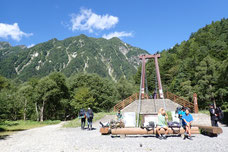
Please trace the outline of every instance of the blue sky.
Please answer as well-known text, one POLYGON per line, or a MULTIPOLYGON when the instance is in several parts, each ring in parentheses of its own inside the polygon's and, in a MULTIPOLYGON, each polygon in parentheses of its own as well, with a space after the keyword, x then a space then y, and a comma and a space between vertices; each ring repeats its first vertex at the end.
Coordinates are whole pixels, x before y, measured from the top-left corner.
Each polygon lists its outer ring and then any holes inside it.
POLYGON ((223 18, 228 18, 228 0, 152 0, 68 0, 1 0, 0 5, 0 41, 7 41, 14 45, 21 45, 23 44, 29 46, 33 44, 37 44, 55 38, 62 40, 66 38, 83 34, 93 37, 98 37, 110 38, 113 36, 118 36, 124 41, 134 46, 139 47, 148 51, 151 53, 172 47, 177 43, 181 43, 183 40, 187 40, 192 32, 196 32, 200 28, 213 21, 217 21, 223 18))

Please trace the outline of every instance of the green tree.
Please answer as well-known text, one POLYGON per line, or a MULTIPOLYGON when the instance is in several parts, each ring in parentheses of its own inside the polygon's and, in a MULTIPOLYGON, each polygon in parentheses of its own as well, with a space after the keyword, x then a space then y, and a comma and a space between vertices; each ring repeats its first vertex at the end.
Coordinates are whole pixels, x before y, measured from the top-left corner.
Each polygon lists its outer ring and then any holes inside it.
POLYGON ((88 88, 82 87, 80 88, 78 88, 75 93, 74 98, 71 100, 70 105, 73 106, 76 112, 77 113, 78 113, 80 109, 85 109, 89 107, 93 109, 97 106, 95 102, 94 102, 95 100, 90 92, 88 88))
POLYGON ((44 114, 45 106, 48 104, 53 104, 51 103, 58 99, 60 94, 61 94, 60 90, 57 85, 54 81, 47 77, 45 77, 40 80, 35 89, 36 89, 37 95, 36 99, 37 103, 37 106, 39 110, 40 121, 43 121, 44 119, 44 114))
POLYGON ((119 81, 117 83, 117 89, 121 100, 125 99, 130 96, 134 93, 135 93, 135 89, 134 85, 127 80, 123 77, 121 77, 119 81))
POLYGON ((80 73, 69 78, 68 82, 71 93, 74 97, 74 92, 79 88, 84 87, 89 89, 92 97, 95 99, 95 105, 98 105, 92 109, 96 111, 100 111, 104 110, 106 111, 108 110, 114 106, 117 100, 118 94, 117 90, 115 86, 114 82, 110 81, 110 80, 99 77, 97 74, 86 74, 80 73))

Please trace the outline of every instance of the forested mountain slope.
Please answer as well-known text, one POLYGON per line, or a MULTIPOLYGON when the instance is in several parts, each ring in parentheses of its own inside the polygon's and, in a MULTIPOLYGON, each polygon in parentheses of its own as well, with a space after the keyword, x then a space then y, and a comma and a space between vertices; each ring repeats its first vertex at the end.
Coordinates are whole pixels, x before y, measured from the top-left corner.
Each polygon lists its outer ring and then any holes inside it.
POLYGON ((118 80, 122 76, 129 78, 132 74, 136 73, 139 62, 138 56, 141 54, 149 54, 144 50, 131 46, 123 42, 117 38, 113 38, 109 40, 101 38, 98 39, 85 36, 84 34, 79 36, 73 37, 60 41, 56 39, 53 39, 43 43, 38 44, 31 48, 28 48, 24 46, 18 46, 12 47, 9 43, 5 42, 0 42, 0 75, 8 78, 19 79, 24 81, 34 76, 38 77, 42 77, 47 75, 52 72, 57 71, 64 73, 68 77, 75 73, 81 72, 92 73, 96 73, 103 77, 108 77, 114 80, 118 80))
MULTIPOLYGON (((194 92, 198 93, 199 105, 202 107, 206 107, 210 103, 215 100, 219 104, 227 105, 228 97, 228 19, 222 19, 221 21, 213 22, 209 25, 207 25, 196 32, 191 34, 189 40, 184 41, 180 44, 176 44, 173 48, 166 50, 161 51, 161 58, 159 59, 159 63, 162 81, 163 85, 165 89, 191 100, 194 92)), ((155 78, 154 61, 150 60, 147 65, 147 73, 149 88, 150 91, 153 92, 155 87, 155 78)), ((139 84, 139 79, 140 69, 136 76, 136 80, 139 84)))

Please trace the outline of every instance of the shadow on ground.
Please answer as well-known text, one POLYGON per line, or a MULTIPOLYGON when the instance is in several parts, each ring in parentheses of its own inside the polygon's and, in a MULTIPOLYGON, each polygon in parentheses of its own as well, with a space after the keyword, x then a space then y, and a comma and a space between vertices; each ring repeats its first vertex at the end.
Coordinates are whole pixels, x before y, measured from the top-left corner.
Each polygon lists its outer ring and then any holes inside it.
POLYGON ((224 124, 227 126, 228 126, 228 112, 224 112, 224 118, 222 122, 224 124))
POLYGON ((10 135, 0 135, 0 140, 4 140, 10 135))

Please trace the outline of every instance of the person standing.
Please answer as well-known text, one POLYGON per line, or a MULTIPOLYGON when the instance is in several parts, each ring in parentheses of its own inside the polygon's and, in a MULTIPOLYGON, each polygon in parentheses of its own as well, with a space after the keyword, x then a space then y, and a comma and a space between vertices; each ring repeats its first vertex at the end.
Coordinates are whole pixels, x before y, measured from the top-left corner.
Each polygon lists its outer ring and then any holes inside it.
POLYGON ((86 114, 88 126, 88 130, 92 130, 92 124, 93 116, 94 116, 93 112, 91 108, 88 108, 87 114, 86 114))
POLYGON ((210 104, 209 112, 210 112, 211 121, 211 125, 214 126, 218 127, 218 123, 216 122, 218 122, 218 118, 216 112, 216 111, 213 104, 210 104))
POLYGON ((79 113, 79 119, 81 119, 81 129, 84 130, 86 121, 86 114, 84 109, 81 109, 79 113))

